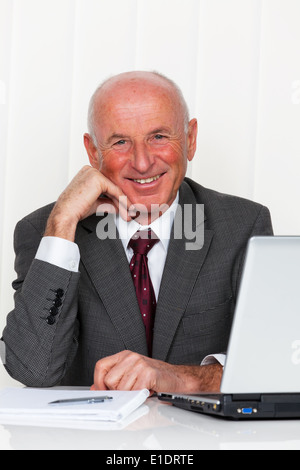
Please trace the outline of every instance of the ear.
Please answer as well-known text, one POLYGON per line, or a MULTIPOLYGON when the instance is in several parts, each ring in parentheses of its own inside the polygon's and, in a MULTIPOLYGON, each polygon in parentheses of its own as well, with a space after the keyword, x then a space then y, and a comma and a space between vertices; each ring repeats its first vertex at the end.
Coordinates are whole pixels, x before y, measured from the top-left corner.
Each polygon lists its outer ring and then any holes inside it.
POLYGON ((187 142, 188 148, 188 152, 187 157, 189 161, 192 161, 196 152, 197 144, 198 124, 196 119, 192 119, 189 123, 188 128, 187 142))
POLYGON ((94 142, 90 134, 86 133, 85 135, 84 133, 84 145, 87 152, 88 156, 91 166, 99 170, 101 165, 100 164, 100 159, 98 150, 94 143, 94 142))

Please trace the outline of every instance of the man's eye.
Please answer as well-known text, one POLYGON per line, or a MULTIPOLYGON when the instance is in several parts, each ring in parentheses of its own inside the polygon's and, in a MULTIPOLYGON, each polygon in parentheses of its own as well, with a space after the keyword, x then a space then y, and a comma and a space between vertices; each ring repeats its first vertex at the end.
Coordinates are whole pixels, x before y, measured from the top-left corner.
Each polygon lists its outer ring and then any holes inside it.
POLYGON ((167 137, 165 135, 159 134, 155 134, 152 139, 152 142, 155 144, 160 144, 162 145, 166 143, 167 141, 167 137))
POLYGON ((113 145, 120 145, 121 146, 126 144, 126 140, 122 140, 124 139, 120 140, 114 143, 116 144, 113 145))

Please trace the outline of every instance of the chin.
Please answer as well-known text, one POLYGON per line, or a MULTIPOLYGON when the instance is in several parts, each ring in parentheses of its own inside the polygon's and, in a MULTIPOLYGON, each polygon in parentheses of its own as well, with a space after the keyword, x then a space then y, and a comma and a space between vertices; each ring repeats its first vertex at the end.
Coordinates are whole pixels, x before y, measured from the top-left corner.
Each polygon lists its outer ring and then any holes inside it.
POLYGON ((163 204, 168 204, 167 202, 163 202, 164 200, 163 198, 159 198, 154 196, 153 197, 139 198, 133 199, 133 205, 137 207, 140 205, 145 207, 147 211, 147 212, 151 212, 151 209, 153 205, 158 206, 165 205, 163 204))

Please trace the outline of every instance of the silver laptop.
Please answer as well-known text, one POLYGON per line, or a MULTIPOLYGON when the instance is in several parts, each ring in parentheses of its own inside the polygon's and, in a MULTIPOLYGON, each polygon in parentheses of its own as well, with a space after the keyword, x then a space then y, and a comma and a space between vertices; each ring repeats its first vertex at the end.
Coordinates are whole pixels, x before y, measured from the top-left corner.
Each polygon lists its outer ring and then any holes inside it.
POLYGON ((158 394, 160 400, 170 402, 179 407, 193 411, 236 419, 245 418, 293 418, 300 417, 300 237, 277 236, 273 237, 254 237, 249 240, 239 294, 237 302, 222 381, 220 394, 201 394, 192 396, 169 393, 158 394))

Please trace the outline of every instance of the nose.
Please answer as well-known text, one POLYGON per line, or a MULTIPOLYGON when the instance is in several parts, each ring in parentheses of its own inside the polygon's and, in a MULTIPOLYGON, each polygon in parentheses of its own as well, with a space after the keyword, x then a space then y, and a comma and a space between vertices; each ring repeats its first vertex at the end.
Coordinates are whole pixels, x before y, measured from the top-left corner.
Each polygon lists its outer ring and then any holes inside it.
POLYGON ((139 143, 135 143, 133 151, 132 165, 135 170, 141 174, 146 174, 154 163, 154 158, 149 151, 145 142, 141 142, 139 143))

